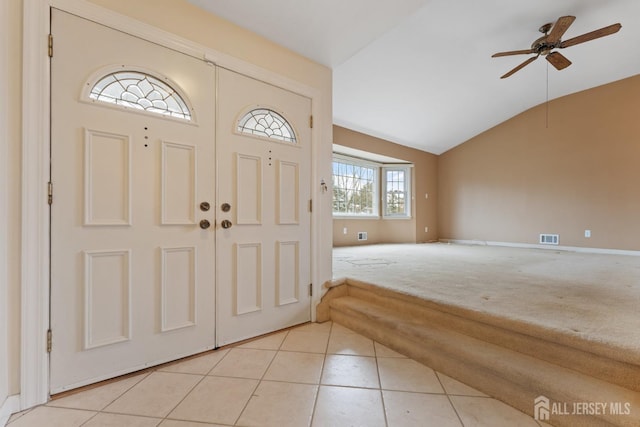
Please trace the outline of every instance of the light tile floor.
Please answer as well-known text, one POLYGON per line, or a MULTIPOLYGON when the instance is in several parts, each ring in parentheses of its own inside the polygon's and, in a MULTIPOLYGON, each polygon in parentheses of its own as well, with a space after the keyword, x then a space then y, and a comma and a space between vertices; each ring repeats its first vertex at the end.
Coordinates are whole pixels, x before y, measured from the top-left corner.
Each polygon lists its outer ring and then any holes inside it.
POLYGON ((547 426, 526 415, 478 391, 387 348, 338 324, 329 322, 322 324, 311 323, 261 338, 230 348, 219 350, 51 401, 47 404, 12 416, 9 421, 9 427, 137 426, 188 427, 223 426, 332 426, 403 426, 439 427, 504 426, 547 426))

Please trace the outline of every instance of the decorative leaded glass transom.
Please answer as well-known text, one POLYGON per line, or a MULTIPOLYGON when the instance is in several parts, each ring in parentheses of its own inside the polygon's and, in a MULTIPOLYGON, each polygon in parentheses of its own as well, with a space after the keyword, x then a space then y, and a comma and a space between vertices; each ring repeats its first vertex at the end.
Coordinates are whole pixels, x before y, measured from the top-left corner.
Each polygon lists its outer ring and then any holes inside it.
POLYGON ((296 137, 292 127, 285 118, 273 110, 262 108, 258 108, 252 110, 247 113, 239 120, 237 128, 239 132, 253 135, 292 143, 296 143, 296 137))
POLYGON ((191 121, 192 119, 190 111, 182 97, 168 84, 152 76, 142 72, 129 70, 111 73, 102 78, 94 85, 89 94, 90 99, 149 112, 191 121))

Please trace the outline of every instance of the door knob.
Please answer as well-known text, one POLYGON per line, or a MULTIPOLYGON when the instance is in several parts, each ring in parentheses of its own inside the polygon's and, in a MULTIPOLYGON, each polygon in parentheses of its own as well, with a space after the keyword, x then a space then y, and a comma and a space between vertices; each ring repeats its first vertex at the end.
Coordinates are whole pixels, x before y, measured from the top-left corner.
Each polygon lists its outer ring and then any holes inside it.
POLYGON ((200 228, 204 229, 208 229, 211 225, 211 224, 208 220, 204 219, 202 220, 201 220, 199 224, 200 228))
POLYGON ((222 228, 227 229, 232 227, 232 222, 228 220, 223 220, 221 223, 222 228))

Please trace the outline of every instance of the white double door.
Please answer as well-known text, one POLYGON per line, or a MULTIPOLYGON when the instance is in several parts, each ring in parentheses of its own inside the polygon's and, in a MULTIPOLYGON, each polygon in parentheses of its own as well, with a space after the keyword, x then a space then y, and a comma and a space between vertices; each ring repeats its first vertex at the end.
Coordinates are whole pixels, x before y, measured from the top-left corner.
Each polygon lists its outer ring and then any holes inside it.
POLYGON ((52 107, 51 180, 54 189, 51 210, 51 319, 50 392, 55 393, 123 374, 302 322, 310 319, 309 279, 310 275, 310 214, 306 208, 310 192, 310 133, 307 123, 310 107, 309 99, 214 66, 194 58, 57 10, 53 10, 52 107), (149 74, 177 90, 190 108, 190 121, 88 99, 89 87, 103 76, 126 69, 149 74), (297 131, 296 145, 238 133, 237 122, 245 111, 265 105, 283 114, 297 131), (231 222, 230 228, 220 227, 224 219, 231 222))

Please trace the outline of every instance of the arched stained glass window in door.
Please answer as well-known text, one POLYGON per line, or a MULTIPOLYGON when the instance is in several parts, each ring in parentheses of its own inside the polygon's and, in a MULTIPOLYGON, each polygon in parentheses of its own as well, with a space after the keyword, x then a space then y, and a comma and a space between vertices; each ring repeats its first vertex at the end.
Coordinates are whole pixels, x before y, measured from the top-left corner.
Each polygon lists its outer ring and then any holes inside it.
POLYGON ((238 122, 237 129, 239 132, 261 137, 292 143, 297 143, 296 137, 293 128, 283 116, 273 110, 265 108, 255 108, 243 115, 238 122))
POLYGON ((162 115, 192 121, 192 116, 187 104, 177 91, 168 84, 157 78, 139 71, 126 70, 110 73, 98 80, 89 92, 89 98, 94 100, 162 115))

